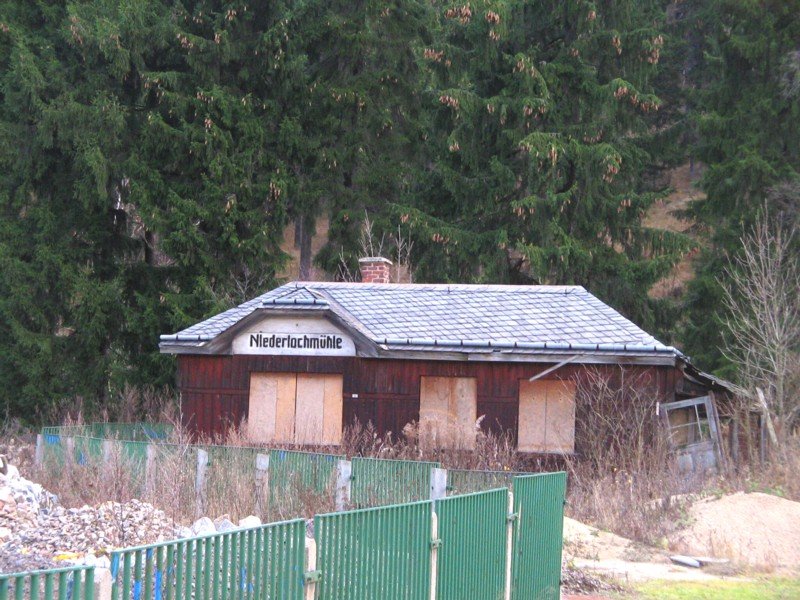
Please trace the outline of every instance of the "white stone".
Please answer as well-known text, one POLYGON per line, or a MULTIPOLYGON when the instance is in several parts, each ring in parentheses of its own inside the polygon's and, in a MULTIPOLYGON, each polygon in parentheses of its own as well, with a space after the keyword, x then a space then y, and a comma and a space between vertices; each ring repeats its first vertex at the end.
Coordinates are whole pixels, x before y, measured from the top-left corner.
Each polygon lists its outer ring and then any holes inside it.
POLYGON ((221 533, 225 532, 230 531, 236 528, 236 527, 228 518, 224 518, 219 520, 215 523, 217 532, 221 533))
POLYGON ((179 538, 191 538, 194 534, 191 528, 182 526, 176 529, 176 536, 179 538))
POLYGON ((250 515, 246 517, 239 520, 238 525, 241 528, 251 528, 258 527, 262 525, 262 521, 258 516, 250 515))
POLYGON ((191 528, 193 534, 197 536, 215 533, 216 529, 213 522, 210 518, 206 517, 202 517, 193 524, 191 528))

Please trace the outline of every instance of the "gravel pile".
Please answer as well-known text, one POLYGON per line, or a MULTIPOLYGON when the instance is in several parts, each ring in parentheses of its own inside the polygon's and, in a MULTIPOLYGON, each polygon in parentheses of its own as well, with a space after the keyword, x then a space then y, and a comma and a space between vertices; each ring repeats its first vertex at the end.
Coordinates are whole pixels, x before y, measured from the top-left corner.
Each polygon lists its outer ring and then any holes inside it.
POLYGON ((124 503, 105 502, 95 506, 84 506, 80 508, 66 508, 59 506, 57 498, 38 485, 20 476, 16 468, 0 460, 0 573, 53 567, 66 564, 103 564, 107 559, 102 557, 114 548, 136 546, 176 538, 175 523, 162 511, 149 504, 134 499, 124 503))

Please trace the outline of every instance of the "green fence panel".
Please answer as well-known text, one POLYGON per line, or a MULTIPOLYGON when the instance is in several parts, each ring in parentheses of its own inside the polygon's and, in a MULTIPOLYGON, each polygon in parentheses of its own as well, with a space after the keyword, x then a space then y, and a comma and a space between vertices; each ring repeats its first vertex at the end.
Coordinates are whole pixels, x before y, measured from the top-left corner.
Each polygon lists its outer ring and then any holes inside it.
POLYGON ((113 423, 103 422, 101 423, 93 423, 88 427, 92 436, 106 438, 114 438, 126 441, 135 441, 166 440, 172 433, 174 429, 172 425, 167 423, 149 423, 145 422, 125 423, 113 423))
POLYGON ((508 488, 498 489, 442 499, 435 502, 435 509, 438 519, 438 538, 442 541, 438 551, 437 600, 497 600, 502 598, 505 584, 506 546, 508 507, 508 488))
POLYGON ((56 431, 52 431, 57 428, 46 428, 50 430, 47 433, 43 432, 42 437, 43 441, 42 448, 42 457, 43 465, 49 469, 63 466, 66 453, 65 443, 61 436, 60 432, 56 431))
POLYGON ((64 426, 59 426, 43 427, 41 431, 42 435, 46 436, 49 435, 54 435, 63 437, 82 436, 89 436, 91 432, 90 427, 85 425, 68 425, 64 426))
POLYGON ((512 569, 512 598, 519 600, 557 600, 560 595, 561 561, 563 530, 563 517, 566 488, 566 472, 520 476, 514 479, 514 511, 518 516, 515 527, 512 569))
POLYGON ((103 461, 103 440, 95 437, 73 437, 74 460, 78 465, 97 464, 103 461))
POLYGON ((236 530, 219 534, 173 541, 117 551, 111 555, 112 600, 208 600, 212 599, 253 600, 301 600, 303 596, 304 578, 305 522, 299 519, 248 529, 236 530))
POLYGON ((112 460, 117 462, 128 475, 128 481, 132 491, 136 494, 143 494, 145 491, 145 485, 147 474, 147 451, 148 443, 142 442, 111 440, 111 446, 112 460))
POLYGON ((79 566, 66 568, 11 574, 0 574, 0 600, 8 600, 12 598, 16 600, 94 600, 94 567, 79 566))
MULTIPOLYGON (((207 509, 215 514, 229 513, 244 516, 258 512, 255 481, 256 457, 258 449, 247 447, 205 446, 201 448, 208 453, 208 468, 206 473, 205 494, 207 509)), ((195 472, 196 466, 191 471, 195 472)))
POLYGON ((454 470, 448 469, 447 474, 448 478, 447 485, 447 489, 448 495, 465 494, 505 487, 511 489, 514 477, 523 474, 518 472, 504 471, 454 470))
POLYGON ((360 507, 418 501, 430 498, 431 489, 431 469, 441 467, 440 463, 434 462, 408 461, 354 457, 350 460, 352 464, 351 479, 351 500, 355 506, 360 507))
POLYGON ((291 513, 295 516, 302 514, 307 506, 323 506, 325 497, 332 502, 337 462, 344 459, 344 455, 322 454, 274 449, 269 452, 268 488, 270 509, 284 514, 291 513))
POLYGON ((321 577, 317 584, 317 600, 363 600, 367 599, 428 600, 430 592, 431 562, 431 521, 432 501, 425 501, 400 505, 320 515, 315 516, 314 531, 317 547, 317 568, 321 577))

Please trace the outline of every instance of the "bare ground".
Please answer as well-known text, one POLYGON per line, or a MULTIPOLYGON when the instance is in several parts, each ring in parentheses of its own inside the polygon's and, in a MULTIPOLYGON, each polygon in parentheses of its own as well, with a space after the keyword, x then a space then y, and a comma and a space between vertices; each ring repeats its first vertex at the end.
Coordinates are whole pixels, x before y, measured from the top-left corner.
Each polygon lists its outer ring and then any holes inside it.
POLYGON ((761 493, 740 493, 720 497, 710 497, 696 502, 688 510, 687 525, 665 540, 665 548, 646 546, 611 533, 602 531, 565 517, 564 530, 564 562, 572 567, 608 578, 626 585, 649 580, 708 581, 761 573, 792 577, 800 575, 800 503, 761 493), (729 563, 700 569, 678 566, 668 558, 673 554, 728 559, 729 563))
MULTIPOLYGON (((673 170, 670 176, 670 186, 673 192, 650 208, 643 222, 645 227, 685 234, 697 238, 694 222, 682 216, 682 212, 687 210, 692 202, 705 197, 695 185, 702 171, 702 167, 696 165, 693 169, 687 164, 673 170)), ((692 252, 686 255, 673 269, 671 273, 656 283, 649 291, 652 298, 679 297, 683 293, 686 283, 694 277, 693 263, 696 253, 692 252)))

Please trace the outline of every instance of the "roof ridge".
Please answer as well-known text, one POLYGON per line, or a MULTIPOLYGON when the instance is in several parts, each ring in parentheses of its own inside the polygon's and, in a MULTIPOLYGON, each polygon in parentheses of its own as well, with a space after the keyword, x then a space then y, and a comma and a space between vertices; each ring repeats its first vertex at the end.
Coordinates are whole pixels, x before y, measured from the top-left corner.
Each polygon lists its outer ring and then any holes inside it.
POLYGON ((528 292, 559 293, 586 292, 585 287, 578 285, 521 285, 499 284, 431 283, 365 283, 361 282, 295 281, 288 285, 294 285, 297 289, 330 288, 382 290, 393 290, 440 291, 444 290, 455 291, 502 291, 523 293, 528 292))

